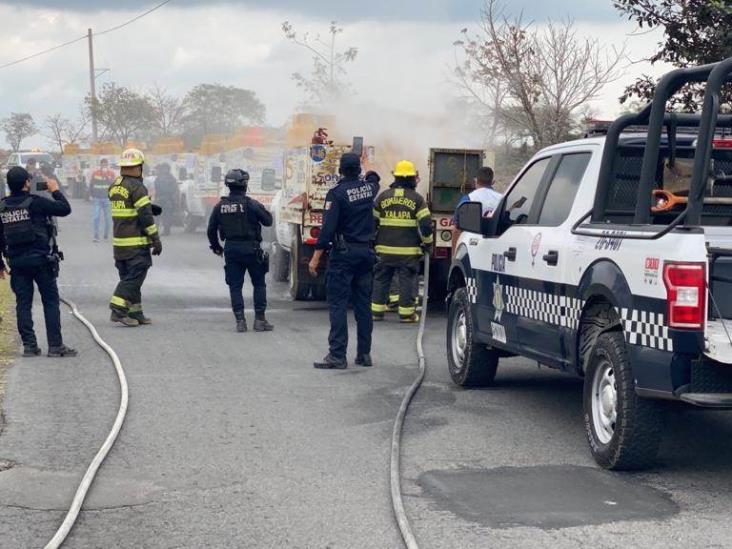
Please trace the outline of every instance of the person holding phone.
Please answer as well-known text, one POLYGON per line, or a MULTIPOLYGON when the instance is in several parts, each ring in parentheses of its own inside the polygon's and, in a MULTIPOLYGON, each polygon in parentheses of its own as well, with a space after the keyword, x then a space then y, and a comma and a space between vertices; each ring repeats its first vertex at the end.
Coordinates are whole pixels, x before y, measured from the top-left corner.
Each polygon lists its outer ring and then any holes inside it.
POLYGON ((11 194, 0 201, 0 249, 4 258, 0 256, 0 279, 5 279, 7 271, 5 260, 9 263, 11 288, 16 297, 17 326, 24 346, 24 356, 31 357, 42 354, 33 327, 32 311, 34 284, 38 286, 43 305, 47 337, 49 357, 74 357, 78 352, 62 343, 59 294, 57 284, 59 262, 62 258, 55 245, 55 229, 51 217, 65 217, 71 213, 71 206, 60 190, 57 179, 49 179, 47 183, 51 199, 31 194, 32 175, 25 169, 18 166, 10 169, 7 174, 7 184, 11 194))

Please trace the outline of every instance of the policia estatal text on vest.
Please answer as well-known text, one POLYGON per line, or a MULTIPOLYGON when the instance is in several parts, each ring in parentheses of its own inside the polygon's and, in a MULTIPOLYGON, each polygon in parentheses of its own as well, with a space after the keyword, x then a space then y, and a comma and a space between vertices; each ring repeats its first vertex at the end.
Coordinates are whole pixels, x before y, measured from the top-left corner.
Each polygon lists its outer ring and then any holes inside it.
POLYGON ((111 321, 116 322, 128 327, 150 324, 151 320, 143 314, 141 289, 149 269, 152 265, 151 249, 153 255, 160 255, 162 251, 162 244, 154 221, 152 204, 142 178, 144 159, 143 153, 135 148, 124 151, 119 162, 121 176, 109 187, 108 194, 111 204, 113 223, 113 242, 115 265, 118 271, 120 280, 110 301, 111 321))
POLYGON ((223 255, 225 259, 225 279, 230 291, 231 304, 238 332, 247 332, 247 325, 244 314, 245 305, 242 290, 247 270, 254 288, 253 295, 255 315, 254 330, 259 332, 272 331, 273 327, 265 317, 267 302, 265 276, 269 269, 269 257, 261 248, 261 226, 272 226, 272 215, 257 201, 246 196, 249 175, 246 171, 235 169, 228 172, 225 178, 225 183, 230 190, 230 195, 223 198, 214 208, 209 220, 207 234, 211 250, 217 255, 223 255), (220 244, 219 237, 224 241, 224 248, 220 244))
MULTIPOLYGON (((55 179, 49 179, 48 186, 52 199, 29 194, 32 177, 23 167, 14 167, 7 172, 7 184, 11 194, 0 202, 0 249, 7 260, 10 268, 11 287, 16 297, 17 326, 24 346, 24 356, 36 356, 41 354, 33 327, 32 311, 34 283, 38 286, 43 305, 48 345, 48 357, 69 357, 78 355, 75 350, 63 344, 61 329, 59 295, 57 284, 59 263, 63 256, 58 250, 55 238, 55 227, 51 220, 52 216, 65 217, 71 213, 71 207, 61 191, 55 179)), ((0 256, 0 278, 5 278, 6 268, 4 261, 0 256)))

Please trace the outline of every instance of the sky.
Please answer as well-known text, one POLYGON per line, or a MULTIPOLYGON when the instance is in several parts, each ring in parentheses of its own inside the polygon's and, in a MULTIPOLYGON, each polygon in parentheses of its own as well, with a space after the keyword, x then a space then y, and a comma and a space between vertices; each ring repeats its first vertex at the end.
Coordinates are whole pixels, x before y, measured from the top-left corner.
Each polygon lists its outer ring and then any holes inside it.
MULTIPOLYGON (((298 30, 326 32, 331 19, 341 22, 345 30, 339 44, 359 48, 359 56, 348 72, 359 101, 416 114, 448 112, 457 91, 451 77, 456 51, 453 45, 463 27, 476 28, 483 0, 377 0, 354 2, 339 0, 248 0, 236 1, 172 0, 169 4, 121 30, 95 38, 96 67, 110 69, 98 78, 97 85, 113 81, 142 92, 156 84, 180 96, 199 82, 214 82, 254 89, 267 108, 267 122, 276 126, 285 122, 303 98, 291 79, 292 72, 309 70, 311 55, 284 39, 280 25, 289 19, 298 30)), ((97 32, 128 20, 155 5, 159 0, 24 0, 20 2, 0 2, 0 21, 4 22, 0 40, 0 65, 85 34, 89 26, 97 32)), ((3 70, 0 76, 0 119, 14 112, 31 112, 39 123, 45 116, 59 112, 74 117, 89 86, 87 43, 83 41, 3 70)), ((579 35, 597 37, 608 47, 626 45, 630 60, 649 56, 660 36, 652 34, 634 35, 634 26, 619 16, 609 0, 555 0, 546 3, 533 0, 503 0, 507 13, 523 13, 526 20, 542 25, 549 19, 575 19, 579 35)), ((628 62, 621 80, 608 86, 592 107, 602 116, 613 117, 619 110, 617 99, 625 84, 644 71, 659 75, 664 68, 628 62)), ((44 140, 38 136, 26 145, 43 146, 44 140)))

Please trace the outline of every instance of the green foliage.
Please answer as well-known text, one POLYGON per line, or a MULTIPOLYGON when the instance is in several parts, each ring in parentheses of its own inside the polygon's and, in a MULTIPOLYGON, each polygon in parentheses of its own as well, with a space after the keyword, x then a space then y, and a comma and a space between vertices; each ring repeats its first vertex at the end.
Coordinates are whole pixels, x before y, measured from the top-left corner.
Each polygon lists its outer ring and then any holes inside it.
POLYGON ((260 124, 264 122, 266 109, 254 91, 220 84, 199 84, 187 93, 183 101, 183 112, 182 123, 187 137, 198 138, 206 134, 223 133, 230 133, 240 126, 248 124, 260 124))
POLYGON ((150 102, 146 97, 123 86, 112 83, 104 84, 95 101, 89 96, 84 100, 88 109, 95 114, 100 128, 105 138, 112 139, 123 147, 130 139, 139 138, 152 126, 154 118, 153 108, 150 102))
MULTIPOLYGON (((732 55, 732 3, 728 0, 613 0, 613 5, 630 20, 636 22, 640 30, 663 29, 664 37, 657 52, 648 59, 651 63, 666 62, 681 67, 718 62, 732 55)), ((655 79, 645 74, 626 89, 621 99, 621 104, 634 98, 651 100, 655 89, 655 79)), ((672 108, 690 111, 698 110, 703 88, 696 86, 688 86, 670 102, 672 108)))
POLYGON ((4 132, 8 143, 13 151, 19 150, 23 140, 38 133, 38 129, 31 114, 27 113, 11 113, 10 117, 4 119, 0 122, 0 126, 4 132))

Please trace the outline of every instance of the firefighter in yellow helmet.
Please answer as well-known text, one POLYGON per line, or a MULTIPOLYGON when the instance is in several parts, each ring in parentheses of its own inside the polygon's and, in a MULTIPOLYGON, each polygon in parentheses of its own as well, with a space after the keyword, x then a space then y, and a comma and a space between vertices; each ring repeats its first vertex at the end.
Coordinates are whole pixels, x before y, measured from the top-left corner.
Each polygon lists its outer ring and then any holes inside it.
POLYGON ((375 321, 383 320, 393 276, 397 273, 399 280, 399 313, 401 322, 413 323, 419 320, 415 305, 414 288, 419 272, 419 262, 425 248, 432 247, 433 235, 431 215, 425 200, 416 190, 418 174, 413 163, 405 160, 398 163, 393 173, 395 180, 389 189, 380 194, 376 200, 374 210, 377 226, 376 244, 375 249, 379 258, 374 275, 374 285, 372 297, 372 316, 375 321))
POLYGON ((126 149, 119 159, 120 175, 109 188, 108 193, 111 204, 113 224, 113 244, 115 264, 118 271, 120 280, 111 299, 111 321, 116 322, 128 327, 150 324, 150 320, 142 312, 141 288, 152 262, 151 255, 161 255, 162 246, 153 215, 153 207, 142 178, 143 172, 144 156, 142 152, 136 149, 126 149))

